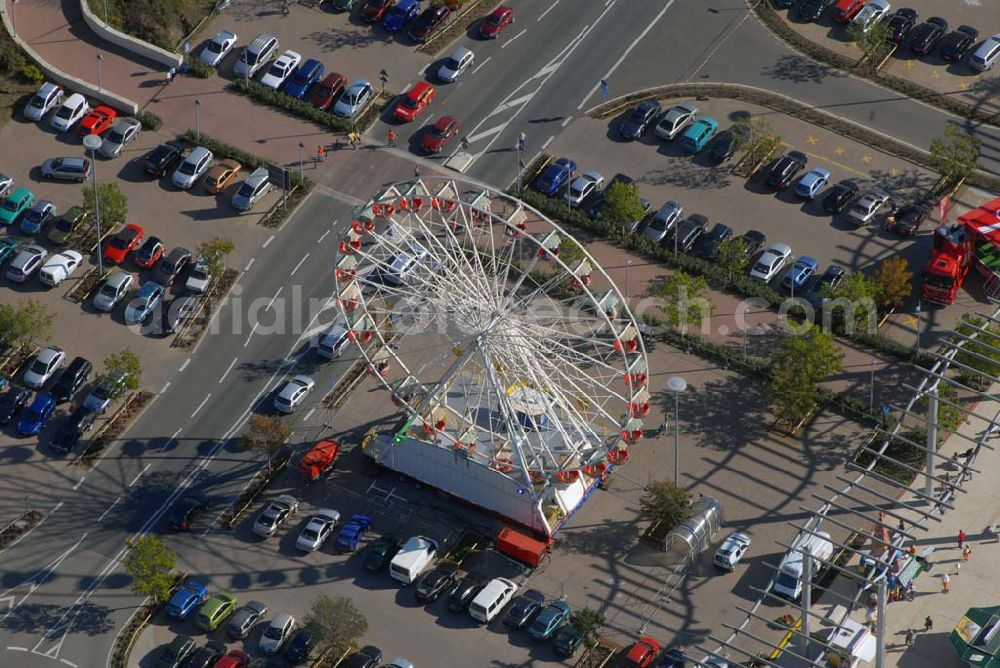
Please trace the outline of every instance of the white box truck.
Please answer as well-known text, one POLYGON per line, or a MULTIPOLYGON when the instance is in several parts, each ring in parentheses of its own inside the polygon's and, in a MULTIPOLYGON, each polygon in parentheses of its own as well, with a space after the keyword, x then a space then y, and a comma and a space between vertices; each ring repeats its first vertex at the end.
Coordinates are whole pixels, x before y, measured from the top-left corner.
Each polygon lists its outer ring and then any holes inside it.
POLYGON ((414 536, 409 539, 391 561, 389 567, 391 577, 405 584, 410 584, 415 581, 435 558, 439 547, 437 541, 421 536, 414 536))
POLYGON ((795 601, 801 596, 803 584, 802 582, 804 551, 808 549, 813 558, 812 563, 812 579, 815 580, 818 573, 823 567, 823 563, 819 560, 829 560, 833 552, 833 544, 828 533, 822 532, 809 533, 803 532, 796 537, 791 549, 784 557, 780 565, 778 575, 772 588, 778 594, 795 601))

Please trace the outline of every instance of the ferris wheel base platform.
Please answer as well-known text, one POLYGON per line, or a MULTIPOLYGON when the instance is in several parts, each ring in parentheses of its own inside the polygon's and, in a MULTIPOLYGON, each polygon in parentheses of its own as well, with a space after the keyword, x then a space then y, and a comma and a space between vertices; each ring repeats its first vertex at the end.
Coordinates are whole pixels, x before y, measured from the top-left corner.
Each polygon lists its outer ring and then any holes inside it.
POLYGON ((597 481, 582 477, 570 483, 547 488, 528 485, 473 459, 465 452, 410 438, 395 439, 391 435, 379 434, 365 447, 364 452, 378 464, 446 493, 459 502, 515 523, 544 539, 552 537, 589 498, 598 485, 597 481))

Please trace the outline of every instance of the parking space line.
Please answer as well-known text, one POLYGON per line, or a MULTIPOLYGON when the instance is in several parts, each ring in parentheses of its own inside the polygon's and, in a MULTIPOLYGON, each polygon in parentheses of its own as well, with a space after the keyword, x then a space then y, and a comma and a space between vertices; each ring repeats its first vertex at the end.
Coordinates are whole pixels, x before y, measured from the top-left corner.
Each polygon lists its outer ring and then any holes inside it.
POLYGON ((204 406, 212 395, 210 391, 203 400, 191 415, 190 417, 193 418, 204 406))
POLYGON ((122 496, 118 495, 98 519, 98 522, 101 522, 105 517, 114 507, 120 500, 122 496))
POLYGON ((151 464, 147 463, 145 467, 137 474, 129 484, 128 486, 130 489, 149 468, 150 468, 151 464))
POLYGON ((474 74, 476 73, 486 65, 492 58, 492 56, 486 58, 479 66, 475 68, 472 72, 474 74))
POLYGON ((262 248, 267 248, 270 243, 274 240, 275 236, 273 234, 262 244, 262 248))
POLYGON ((567 116, 563 121, 561 124, 561 127, 564 128, 573 120, 573 116, 567 116))
POLYGON ((60 658, 60 662, 70 667, 71 668, 78 668, 77 664, 64 658, 60 658))
POLYGON ((254 263, 255 262, 255 258, 251 258, 245 266, 244 271, 245 272, 249 270, 254 263))
POLYGON ((86 474, 85 476, 81 477, 73 487, 72 489, 75 491, 82 485, 86 478, 86 474))
POLYGON ((247 347, 249 343, 250 340, 254 334, 256 330, 259 325, 259 321, 255 322, 254 326, 251 331, 246 340, 243 347, 247 347))
POLYGON ((549 6, 548 8, 544 10, 542 14, 536 19, 536 22, 540 22, 556 5, 558 5, 560 0, 554 0, 549 6))
POLYGON ((166 392, 169 387, 170 387, 171 383, 169 380, 163 387, 160 392, 160 394, 162 394, 166 392))
POLYGON ((309 420, 315 412, 316 408, 311 408, 306 414, 304 418, 305 423, 306 422, 310 421, 309 420))
POLYGON ((522 31, 502 44, 500 48, 503 49, 510 44, 515 40, 527 32, 527 29, 522 29, 522 31))
POLYGON ((218 382, 221 384, 224 380, 228 374, 233 368, 239 359, 237 355, 232 361, 220 378, 218 382))
POLYGON ((9 651, 14 651, 27 652, 28 648, 24 647, 14 646, 8 646, 5 648, 9 651))
POLYGON ((183 428, 178 428, 161 448, 159 452, 163 452, 171 445, 176 442, 177 437, 181 432, 183 428))
POLYGON ((323 240, 330 234, 331 230, 326 230, 319 238, 316 243, 322 243, 323 240))
POLYGON ((281 286, 276 292, 274 296, 269 301, 265 310, 269 310, 272 306, 283 289, 284 286, 281 286))
POLYGON ((182 364, 179 368, 179 372, 183 372, 191 362, 191 358, 187 358, 182 364))
POLYGON ((782 145, 792 149, 800 150, 809 157, 835 166, 860 176, 867 176, 867 173, 828 158, 822 155, 803 150, 793 145, 786 142, 781 142, 782 145))
POLYGON ((554 139, 554 136, 550 136, 544 143, 542 146, 542 150, 545 150, 554 139))

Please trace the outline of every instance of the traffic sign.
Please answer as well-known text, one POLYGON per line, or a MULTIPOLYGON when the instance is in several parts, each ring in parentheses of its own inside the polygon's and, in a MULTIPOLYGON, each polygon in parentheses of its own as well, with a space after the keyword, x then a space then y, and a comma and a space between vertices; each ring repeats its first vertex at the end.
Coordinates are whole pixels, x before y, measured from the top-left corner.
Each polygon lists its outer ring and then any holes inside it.
POLYGON ((888 415, 891 411, 891 406, 886 404, 881 407, 881 411, 883 415, 888 415))
POLYGON ((183 47, 184 54, 187 55, 191 50, 191 44, 190 40, 185 40, 183 47))
POLYGON ((267 168, 269 176, 269 180, 273 185, 281 188, 286 191, 290 190, 291 186, 291 174, 289 170, 283 167, 271 164, 267 164, 267 168))

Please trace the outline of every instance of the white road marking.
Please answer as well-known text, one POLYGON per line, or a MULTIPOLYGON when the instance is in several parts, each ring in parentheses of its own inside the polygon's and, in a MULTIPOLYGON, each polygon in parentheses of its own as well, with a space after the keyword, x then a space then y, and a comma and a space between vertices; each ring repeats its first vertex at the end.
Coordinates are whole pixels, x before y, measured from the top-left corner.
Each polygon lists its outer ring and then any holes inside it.
POLYGON ((481 63, 475 68, 471 71, 474 75, 476 73, 481 69, 492 59, 492 55, 488 57, 481 63))
POLYGON ((219 381, 220 385, 233 368, 237 362, 239 358, 235 357, 220 378, 219 377, 219 381))
POLYGON ((9 651, 14 651, 27 652, 28 648, 24 647, 14 646, 8 646, 5 648, 9 651))
POLYGON ((168 381, 161 390, 160 393, 161 394, 165 393, 170 386, 172 382, 168 381))
POLYGON ((244 348, 248 346, 250 340, 254 334, 256 330, 259 325, 259 322, 255 322, 254 326, 251 331, 244 344, 244 348))
POLYGON ((82 485, 86 478, 86 474, 85 476, 81 477, 73 487, 72 489, 75 491, 82 485))
POLYGON ((554 136, 550 136, 544 143, 542 146, 542 150, 545 150, 554 139, 554 136))
POLYGON ((0 608, 6 603, 7 607, 6 613, 0 620, 1 624, 42 585, 50 579, 61 564, 83 541, 89 535, 85 532, 77 541, 65 551, 27 579, 0 595, 0 608), (12 593, 24 585, 28 585, 28 591, 18 601, 16 595, 12 593))
POLYGON ((191 358, 187 358, 182 364, 179 368, 179 372, 183 372, 191 362, 191 358))
POLYGON ((551 3, 547 9, 536 19, 536 22, 540 22, 548 13, 558 5, 560 0, 556 0, 551 3))
POLYGON ((262 248, 267 248, 270 243, 275 239, 275 235, 272 234, 262 245, 262 248))
POLYGON ((423 76, 426 70, 429 65, 429 64, 430 63, 426 64, 417 72, 417 76, 419 77, 423 76))
POLYGON ((487 117, 489 117, 518 106, 530 101, 537 92, 537 91, 527 94, 521 97, 502 104, 492 111, 487 117))
POLYGON ((290 276, 294 275, 297 271, 308 258, 311 255, 308 251, 300 260, 295 266, 292 270, 289 275, 290 276))
POLYGON ((255 258, 251 258, 245 266, 244 271, 245 272, 249 270, 254 263, 255 262, 255 258))
POLYGON ((308 411, 304 417, 304 421, 308 423, 309 420, 315 412, 316 408, 313 408, 308 411))
MULTIPOLYGON (((283 289, 284 286, 281 286, 276 292, 274 296, 270 300, 267 305, 266 310, 270 309, 283 289)), ((301 260, 300 263, 301 265, 301 260)))
POLYGON ((526 33, 527 29, 522 29, 522 31, 502 44, 500 48, 503 49, 505 48, 515 40, 521 36, 526 33))
POLYGON ((501 124, 488 130, 475 134, 471 135, 467 137, 469 143, 473 143, 481 139, 498 133, 503 130, 506 124, 501 124))
POLYGON ((331 230, 327 230, 320 236, 317 242, 318 243, 320 243, 330 234, 331 230))
POLYGON ((147 463, 145 467, 137 474, 129 484, 128 487, 131 488, 142 476, 150 467, 152 463, 147 463))
POLYGON ((32 532, 46 520, 47 520, 49 516, 60 508, 66 502, 60 501, 50 510, 46 514, 36 525, 19 536, 11 543, 2 549, 0 549, 0 554, 12 548, 32 532))
POLYGON ((573 120, 573 116, 569 116, 565 118, 561 124, 561 127, 564 128, 573 120))
MULTIPOLYGON (((619 59, 615 62, 602 79, 608 80, 636 46, 649 32, 654 26, 670 8, 674 4, 675 0, 669 0, 659 13, 636 38, 626 49, 619 59)), ((583 99, 577 109, 581 109, 587 101, 600 87, 600 80, 583 99)), ((612 0, 611 4, 608 8, 613 5, 616 0, 612 0)))
POLYGON ((183 428, 178 428, 167 442, 160 448, 159 452, 163 452, 174 443, 176 442, 177 437, 181 432, 183 428))
POLYGON ((107 514, 113 509, 116 504, 120 501, 121 497, 119 496, 114 499, 114 500, 110 506, 105 510, 99 518, 98 522, 102 521, 107 514))
POLYGON ((70 666, 70 668, 78 668, 77 664, 68 660, 64 658, 60 658, 60 662, 68 666, 70 666))
POLYGON ((208 393, 201 403, 198 406, 190 416, 192 418, 203 408, 212 395, 212 393, 208 393))

